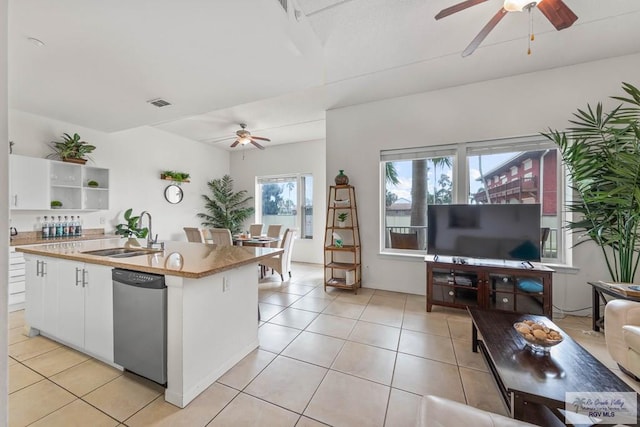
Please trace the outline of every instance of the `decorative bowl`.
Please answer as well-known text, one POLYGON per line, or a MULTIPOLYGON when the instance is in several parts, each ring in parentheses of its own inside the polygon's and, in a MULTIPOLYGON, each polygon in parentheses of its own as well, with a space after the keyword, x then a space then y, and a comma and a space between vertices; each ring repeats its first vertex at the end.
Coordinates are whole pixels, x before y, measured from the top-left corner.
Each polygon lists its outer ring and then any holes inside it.
POLYGON ((528 320, 522 322, 518 322, 513 325, 514 328, 524 339, 531 348, 537 351, 541 351, 548 352, 550 348, 562 342, 564 337, 556 330, 552 329, 541 323, 528 320))

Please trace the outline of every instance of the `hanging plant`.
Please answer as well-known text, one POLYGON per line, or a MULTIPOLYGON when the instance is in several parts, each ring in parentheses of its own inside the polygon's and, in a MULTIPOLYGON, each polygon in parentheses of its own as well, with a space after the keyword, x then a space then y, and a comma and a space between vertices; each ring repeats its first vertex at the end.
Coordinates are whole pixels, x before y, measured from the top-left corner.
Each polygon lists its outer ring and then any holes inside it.
POLYGON ((190 174, 185 172, 179 172, 167 170, 168 171, 163 171, 161 174, 161 179, 166 180, 170 180, 179 183, 185 182, 189 182, 190 174))

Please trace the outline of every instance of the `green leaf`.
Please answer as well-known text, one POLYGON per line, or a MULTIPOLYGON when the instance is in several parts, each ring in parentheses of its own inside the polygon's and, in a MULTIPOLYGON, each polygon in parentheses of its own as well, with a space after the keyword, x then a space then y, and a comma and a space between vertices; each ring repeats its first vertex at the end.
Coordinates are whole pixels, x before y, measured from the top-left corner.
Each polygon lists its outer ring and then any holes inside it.
POLYGON ((254 198, 247 196, 247 191, 243 190, 236 192, 233 191, 233 180, 229 175, 225 175, 221 178, 212 180, 207 183, 211 196, 207 195, 202 196, 207 213, 198 213, 197 216, 203 220, 202 225, 215 228, 227 228, 234 234, 241 232, 243 223, 254 213, 254 208, 245 205, 254 198))
POLYGON ((584 242, 585 237, 592 240, 602 247, 602 252, 613 280, 633 281, 640 259, 639 247, 640 213, 640 90, 625 82, 622 87, 629 97, 612 97, 624 103, 608 112, 603 111, 602 103, 598 103, 594 109, 589 105, 584 109, 578 109, 570 122, 573 126, 564 131, 549 130, 541 134, 558 146, 572 182, 572 188, 580 198, 566 206, 574 219, 566 225, 579 239, 576 245, 584 242))

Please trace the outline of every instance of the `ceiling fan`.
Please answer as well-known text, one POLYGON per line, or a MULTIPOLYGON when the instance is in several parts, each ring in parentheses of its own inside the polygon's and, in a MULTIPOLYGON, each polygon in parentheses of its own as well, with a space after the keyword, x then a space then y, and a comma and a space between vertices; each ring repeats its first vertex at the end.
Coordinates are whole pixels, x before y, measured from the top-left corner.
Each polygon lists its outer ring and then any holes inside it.
MULTIPOLYGON (((464 57, 471 55, 486 37, 508 12, 528 10, 530 13, 533 8, 537 7, 558 31, 570 27, 578 18, 570 8, 561 0, 504 0, 503 6, 482 29, 466 48, 461 55, 464 57)), ((440 11, 435 17, 436 20, 443 18, 471 7, 484 2, 488 0, 466 0, 440 11)))
POLYGON ((241 129, 235 132, 237 137, 235 141, 231 145, 231 149, 239 145, 245 145, 249 142, 258 148, 263 150, 266 148, 256 141, 257 140, 270 142, 270 139, 264 137, 254 136, 246 129, 247 124, 241 123, 240 124, 241 129))

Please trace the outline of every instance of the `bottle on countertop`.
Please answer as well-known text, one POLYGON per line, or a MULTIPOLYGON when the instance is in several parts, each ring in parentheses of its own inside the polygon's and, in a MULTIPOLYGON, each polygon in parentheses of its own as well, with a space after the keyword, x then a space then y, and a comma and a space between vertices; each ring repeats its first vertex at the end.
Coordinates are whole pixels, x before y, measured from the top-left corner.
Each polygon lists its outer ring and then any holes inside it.
POLYGON ((44 219, 41 225, 42 238, 44 239, 48 239, 49 237, 49 229, 48 216, 44 216, 44 219))
POLYGON ((48 224, 49 229, 48 236, 50 238, 55 238, 56 236, 56 231, 55 220, 53 216, 52 216, 50 221, 48 224))
POLYGON ((64 220, 62 224, 63 231, 62 235, 64 236, 62 237, 69 237, 69 227, 68 216, 64 216, 64 220))
POLYGON ((56 237, 62 237, 63 235, 63 225, 61 216, 58 216, 58 220, 56 223, 56 237))
POLYGON ((83 228, 82 221, 78 215, 76 225, 76 236, 82 236, 83 234, 83 228))
POLYGON ((76 227, 75 222, 73 214, 70 218, 70 222, 68 224, 68 234, 71 238, 72 237, 76 235, 75 232, 76 227))

